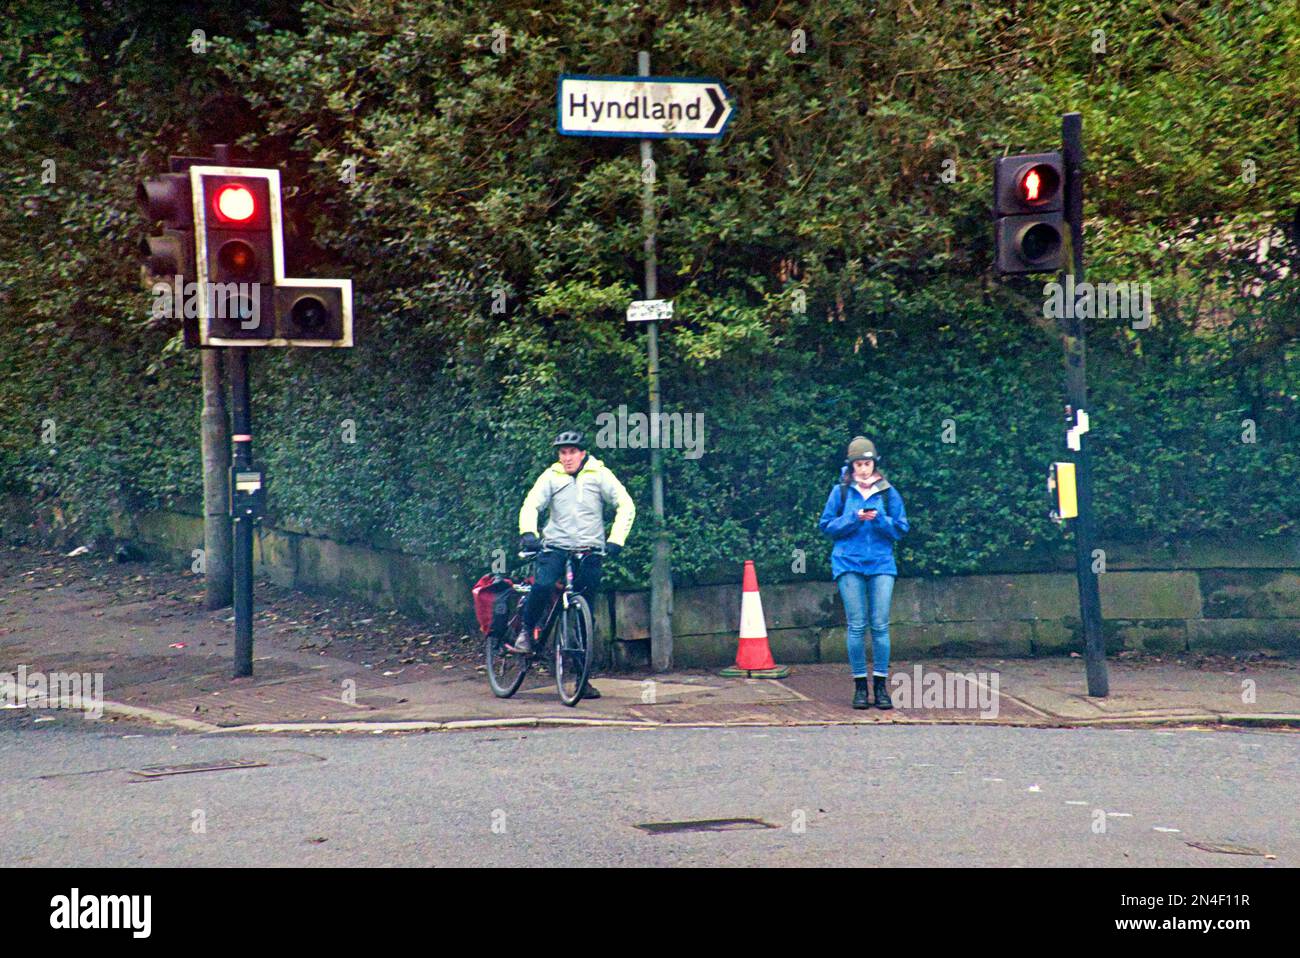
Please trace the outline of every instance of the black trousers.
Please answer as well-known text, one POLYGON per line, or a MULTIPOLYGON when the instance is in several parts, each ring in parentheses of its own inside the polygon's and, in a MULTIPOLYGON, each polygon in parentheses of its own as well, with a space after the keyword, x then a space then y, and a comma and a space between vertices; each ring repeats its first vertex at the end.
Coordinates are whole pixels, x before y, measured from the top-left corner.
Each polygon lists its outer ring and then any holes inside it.
MULTIPOLYGON (((564 550, 548 548, 539 554, 536 561, 534 582, 525 602, 522 615, 524 627, 530 632, 540 625, 557 593, 556 583, 561 581, 564 574, 565 560, 568 553, 564 550)), ((590 552, 580 563, 575 560, 575 587, 586 600, 589 606, 593 606, 595 596, 600 587, 602 570, 602 556, 590 552)))

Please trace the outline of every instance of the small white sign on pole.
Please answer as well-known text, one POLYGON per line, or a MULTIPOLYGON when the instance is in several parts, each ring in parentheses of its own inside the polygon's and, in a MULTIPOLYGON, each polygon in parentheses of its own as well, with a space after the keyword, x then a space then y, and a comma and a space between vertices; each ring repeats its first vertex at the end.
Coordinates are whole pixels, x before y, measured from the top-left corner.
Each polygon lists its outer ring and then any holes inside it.
POLYGON ((1085 410, 1081 409, 1077 411, 1076 424, 1067 431, 1067 447, 1074 451, 1081 451, 1081 436, 1090 430, 1089 417, 1085 410))
POLYGON ((627 307, 627 322, 649 321, 669 319, 673 317, 673 300, 646 300, 633 302, 627 307))

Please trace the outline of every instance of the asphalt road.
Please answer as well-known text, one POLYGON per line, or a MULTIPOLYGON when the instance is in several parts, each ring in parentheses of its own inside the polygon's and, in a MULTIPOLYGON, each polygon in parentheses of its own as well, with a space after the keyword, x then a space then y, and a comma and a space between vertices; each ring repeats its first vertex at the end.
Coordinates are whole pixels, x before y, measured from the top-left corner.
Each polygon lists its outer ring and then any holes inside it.
POLYGON ((0 711, 0 844, 10 865, 71 866, 192 865, 802 865, 1293 866, 1300 863, 1300 831, 1297 827, 1300 736, 1278 732, 1069 730, 929 726, 626 730, 594 728, 363 736, 208 736, 164 733, 62 717, 38 723, 39 713, 0 711), (256 759, 267 766, 141 780, 128 770, 226 758, 256 759), (654 834, 638 824, 752 817, 773 826, 654 834), (1229 843, 1277 856, 1212 853, 1190 847, 1188 841, 1229 843))

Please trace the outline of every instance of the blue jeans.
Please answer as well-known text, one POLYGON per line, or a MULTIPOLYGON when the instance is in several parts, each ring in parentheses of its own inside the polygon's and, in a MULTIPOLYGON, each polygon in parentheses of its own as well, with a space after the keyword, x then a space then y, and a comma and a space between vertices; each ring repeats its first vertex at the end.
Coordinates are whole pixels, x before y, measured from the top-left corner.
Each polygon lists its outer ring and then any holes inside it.
POLYGON ((872 637, 873 674, 888 676, 890 654, 889 619, 895 576, 888 574, 865 575, 846 571, 836 581, 844 604, 847 622, 847 651, 853 677, 867 677, 865 633, 869 623, 872 637))

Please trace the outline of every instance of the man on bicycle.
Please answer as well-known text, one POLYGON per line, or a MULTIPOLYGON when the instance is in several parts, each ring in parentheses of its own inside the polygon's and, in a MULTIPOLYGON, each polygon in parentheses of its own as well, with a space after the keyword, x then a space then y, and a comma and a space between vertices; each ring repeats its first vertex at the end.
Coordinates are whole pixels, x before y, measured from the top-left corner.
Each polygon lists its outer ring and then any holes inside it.
MULTIPOLYGON (((608 467, 585 451, 586 443, 582 433, 571 429, 556 436, 557 461, 540 474, 525 499, 519 515, 520 551, 539 552, 533 585, 524 604, 521 629, 513 644, 514 650, 527 654, 535 649, 536 631, 555 595, 556 584, 564 572, 566 557, 569 552, 602 549, 611 557, 618 555, 635 519, 635 505, 626 490, 608 467), (604 529, 604 506, 615 506, 617 511, 607 541, 604 529), (537 534, 540 510, 550 510, 540 541, 537 534)), ((601 555, 593 552, 575 567, 575 587, 591 606, 601 581, 601 555)), ((582 693, 584 698, 600 698, 600 693, 588 684, 582 693)))

